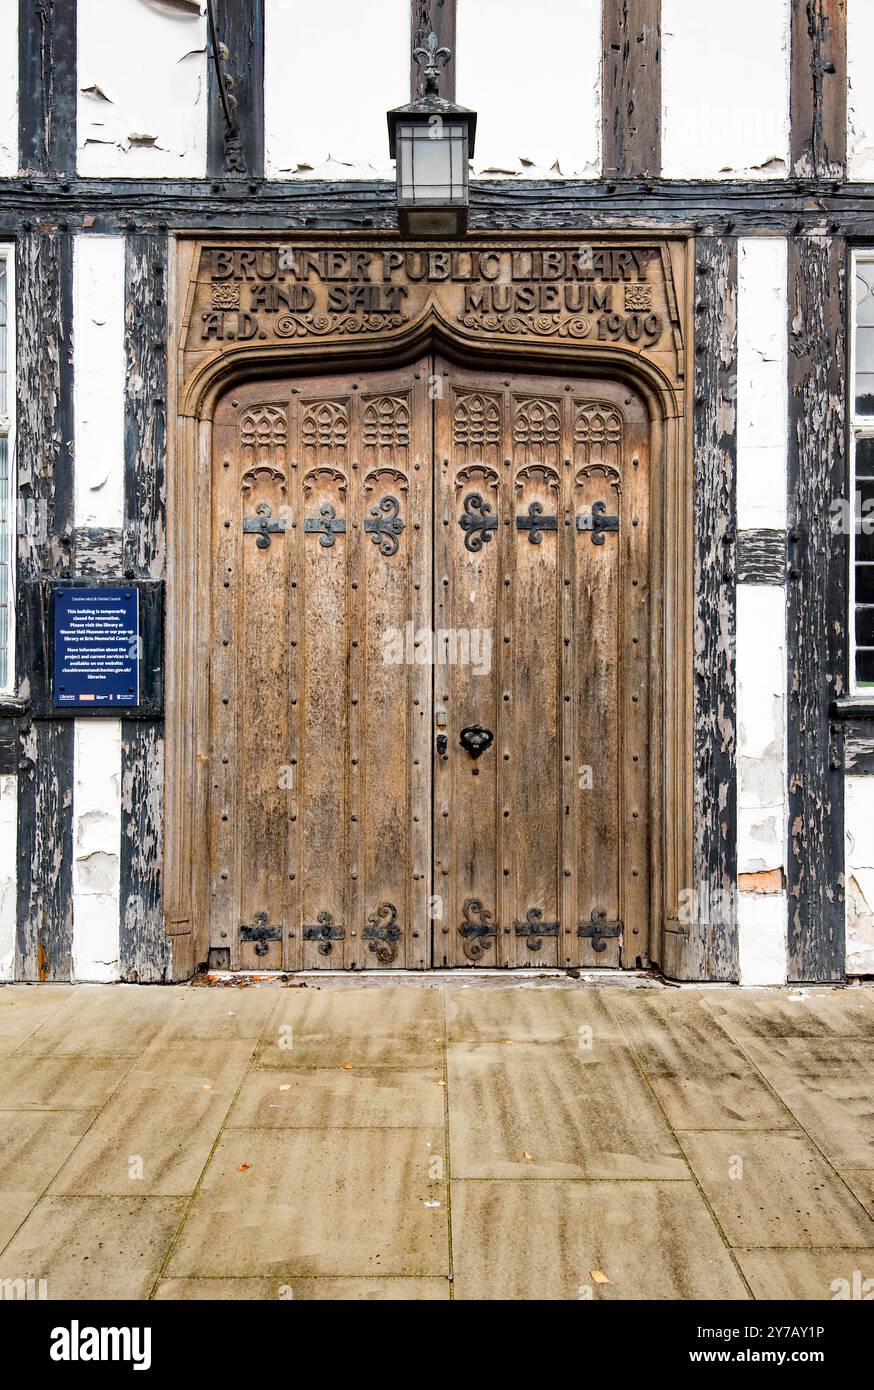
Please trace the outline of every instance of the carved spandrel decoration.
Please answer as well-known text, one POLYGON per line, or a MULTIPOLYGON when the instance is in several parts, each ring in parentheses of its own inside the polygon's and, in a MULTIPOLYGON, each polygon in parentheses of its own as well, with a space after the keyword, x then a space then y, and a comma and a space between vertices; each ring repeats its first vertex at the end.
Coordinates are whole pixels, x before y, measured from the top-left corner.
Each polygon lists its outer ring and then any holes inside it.
MULTIPOLYGON (((298 245, 263 239, 248 245, 202 244, 195 258, 189 294, 186 352, 201 358, 249 344, 260 349, 336 339, 342 345, 353 339, 401 339, 430 318, 446 325, 454 337, 475 344, 515 340, 529 348, 539 343, 561 347, 615 348, 656 361, 666 376, 679 383, 684 376, 683 287, 679 272, 684 248, 679 241, 576 236, 543 241, 495 238, 440 248, 380 243, 378 238, 298 245)), ((481 422, 486 436, 495 424, 488 416, 481 422)))

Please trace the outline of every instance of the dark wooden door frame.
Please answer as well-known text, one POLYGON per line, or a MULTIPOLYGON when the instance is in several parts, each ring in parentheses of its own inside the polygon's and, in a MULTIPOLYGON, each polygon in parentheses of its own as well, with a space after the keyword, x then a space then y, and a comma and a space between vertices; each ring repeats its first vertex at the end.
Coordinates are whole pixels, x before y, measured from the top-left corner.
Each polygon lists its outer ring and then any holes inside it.
MULTIPOLYGON (((651 662, 656 675, 650 732, 651 772, 650 799, 652 836, 651 951, 639 964, 656 964, 676 978, 690 977, 684 958, 690 932, 677 918, 682 895, 697 883, 693 836, 694 698, 693 677, 694 547, 691 419, 682 382, 670 382, 658 365, 593 344, 539 342, 523 348, 495 338, 472 347, 434 310, 390 342, 359 337, 354 343, 293 342, 278 352, 235 344, 213 361, 199 365, 184 381, 177 366, 170 390, 177 403, 168 456, 167 716, 165 856, 165 924, 173 943, 173 979, 187 979, 207 957, 202 901, 207 889, 203 849, 198 837, 199 809, 206 806, 204 731, 209 624, 203 616, 209 588, 207 530, 212 417, 219 399, 235 382, 278 373, 301 376, 404 366, 432 350, 459 364, 491 371, 536 370, 571 376, 608 375, 627 382, 645 400, 650 418, 650 455, 653 481, 651 568, 652 611, 651 662)), ((173 279, 178 301, 172 336, 179 347, 191 304, 187 286, 200 244, 188 237, 177 240, 173 279)), ((693 240, 685 236, 684 303, 689 304, 694 267, 693 240)), ((692 333, 685 323, 687 349, 692 333)))

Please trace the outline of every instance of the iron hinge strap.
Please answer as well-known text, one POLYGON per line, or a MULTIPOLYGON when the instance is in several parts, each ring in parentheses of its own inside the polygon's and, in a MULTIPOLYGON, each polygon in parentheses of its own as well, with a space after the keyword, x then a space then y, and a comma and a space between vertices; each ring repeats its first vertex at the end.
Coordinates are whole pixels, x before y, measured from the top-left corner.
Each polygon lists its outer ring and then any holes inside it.
POLYGON ((580 923, 577 928, 577 937, 591 940, 593 950, 600 952, 606 950, 606 939, 615 939, 621 936, 624 924, 620 921, 606 921, 606 912, 598 909, 593 909, 589 923, 580 923))
POLYGON ((604 532, 619 532, 619 516, 606 515, 606 503, 599 501, 593 504, 590 512, 576 516, 576 529, 581 532, 592 532, 592 543, 596 545, 604 545, 604 532))
POLYGON ((541 503, 534 501, 528 506, 528 514, 515 517, 517 530, 523 532, 527 531, 529 543, 534 544, 541 544, 543 531, 558 532, 558 516, 543 515, 543 507, 541 503))

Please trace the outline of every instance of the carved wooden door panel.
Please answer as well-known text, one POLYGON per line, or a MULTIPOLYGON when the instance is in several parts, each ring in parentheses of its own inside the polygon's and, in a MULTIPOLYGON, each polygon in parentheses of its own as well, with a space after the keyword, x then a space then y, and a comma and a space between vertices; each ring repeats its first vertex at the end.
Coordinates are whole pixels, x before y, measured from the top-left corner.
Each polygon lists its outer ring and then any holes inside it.
POLYGON ((215 417, 212 478, 213 630, 211 634, 209 879, 211 950, 226 952, 232 969, 424 967, 430 963, 431 777, 432 723, 430 666, 410 658, 416 629, 431 627, 431 409, 427 362, 398 372, 244 384, 222 400, 215 417))
POLYGON ((435 418, 435 624, 450 658, 435 664, 435 722, 447 745, 435 761, 435 896, 443 915, 435 922, 435 964, 520 966, 632 965, 647 952, 649 872, 649 504, 648 423, 644 404, 620 383, 465 372, 438 361, 435 418))

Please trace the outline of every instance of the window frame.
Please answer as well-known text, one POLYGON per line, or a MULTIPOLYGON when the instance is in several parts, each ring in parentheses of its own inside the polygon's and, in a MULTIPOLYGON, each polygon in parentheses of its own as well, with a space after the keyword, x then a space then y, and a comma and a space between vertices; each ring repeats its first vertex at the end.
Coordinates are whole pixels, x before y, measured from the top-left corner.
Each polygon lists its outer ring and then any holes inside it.
POLYGON ((8 568, 6 682, 0 681, 0 696, 14 696, 17 690, 16 675, 16 643, 15 620, 16 615, 17 507, 16 426, 17 388, 16 365, 16 297, 15 244, 11 242, 0 242, 0 260, 6 271, 6 328, 1 330, 6 336, 7 413, 0 416, 0 436, 7 439, 8 490, 8 523, 7 554, 8 568))
MULTIPOLYGON (((850 515, 852 519, 848 549, 848 613, 849 689, 851 697, 874 698, 874 681, 860 682, 857 675, 857 639, 856 632, 857 602, 856 597, 857 527, 863 518, 857 512, 858 485, 856 459, 857 442, 874 438, 874 411, 869 415, 861 415, 856 410, 857 394, 856 379, 858 315, 858 266, 863 265, 874 266, 874 246, 852 248, 850 270, 851 274, 848 390, 848 438, 850 495, 851 499, 850 515)), ((865 514, 874 520, 874 511, 865 514)))

